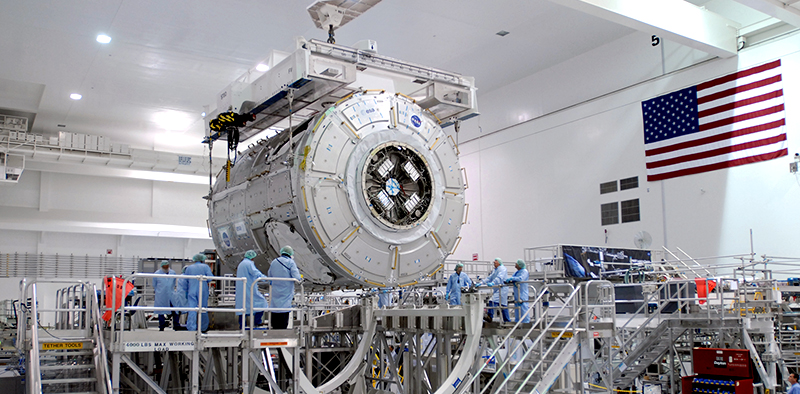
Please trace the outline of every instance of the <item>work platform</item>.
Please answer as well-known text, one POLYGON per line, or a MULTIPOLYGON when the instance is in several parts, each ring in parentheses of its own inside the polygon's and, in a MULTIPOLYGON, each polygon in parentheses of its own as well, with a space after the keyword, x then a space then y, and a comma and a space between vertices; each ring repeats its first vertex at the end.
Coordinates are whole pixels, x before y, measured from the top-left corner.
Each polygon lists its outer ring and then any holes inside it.
MULTIPOLYGON (((229 327, 237 310, 224 302, 204 308, 176 308, 213 314, 209 331, 160 331, 143 317, 158 310, 145 298, 135 306, 121 305, 109 323, 99 318, 106 308, 101 308, 95 296, 97 289, 89 283, 62 281, 55 308, 39 308, 37 281, 23 283, 23 297, 31 300, 20 312, 17 334, 20 360, 25 369, 28 392, 128 393, 142 389, 153 392, 224 393, 266 391, 276 393, 499 393, 503 392, 612 393, 621 390, 657 390, 680 393, 680 377, 692 374, 691 356, 693 348, 710 347, 748 349, 756 374, 755 393, 780 392, 782 377, 800 365, 800 314, 790 308, 776 289, 794 290, 762 273, 762 278, 726 283, 726 279, 715 279, 719 290, 698 294, 699 280, 674 278, 662 283, 616 284, 606 281, 533 280, 527 283, 533 290, 528 301, 530 323, 484 322, 485 302, 494 288, 462 293, 462 305, 447 305, 438 286, 411 287, 391 292, 387 306, 377 308, 378 292, 364 291, 342 295, 297 293, 294 301, 292 327, 283 331, 261 326, 252 330, 229 327)), ((233 295, 218 291, 213 299, 231 301, 233 295)), ((235 281, 232 277, 200 277, 196 280, 235 281)), ((513 301, 505 308, 516 309, 513 301)), ((219 289, 233 288, 220 283, 219 289)))

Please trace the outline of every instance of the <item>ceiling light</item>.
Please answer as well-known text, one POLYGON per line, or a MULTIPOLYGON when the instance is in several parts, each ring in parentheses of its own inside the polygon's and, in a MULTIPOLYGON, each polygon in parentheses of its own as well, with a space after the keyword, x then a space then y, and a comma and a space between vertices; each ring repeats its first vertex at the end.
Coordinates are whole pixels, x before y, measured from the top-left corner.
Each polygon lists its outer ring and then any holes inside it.
POLYGON ((502 37, 503 37, 507 35, 511 33, 510 32, 503 30, 500 31, 495 34, 498 35, 502 37))
POLYGON ((265 64, 261 63, 256 66, 256 70, 260 72, 264 72, 268 70, 269 70, 269 66, 265 64))
POLYGON ((201 114, 201 118, 202 116, 203 118, 206 116, 206 112, 202 112, 201 114))
POLYGON ((73 100, 80 100, 82 97, 82 95, 77 93, 71 93, 69 97, 73 100))
POLYGON ((111 37, 107 35, 103 34, 101 34, 96 37, 97 42, 104 44, 110 43, 111 39, 111 37))

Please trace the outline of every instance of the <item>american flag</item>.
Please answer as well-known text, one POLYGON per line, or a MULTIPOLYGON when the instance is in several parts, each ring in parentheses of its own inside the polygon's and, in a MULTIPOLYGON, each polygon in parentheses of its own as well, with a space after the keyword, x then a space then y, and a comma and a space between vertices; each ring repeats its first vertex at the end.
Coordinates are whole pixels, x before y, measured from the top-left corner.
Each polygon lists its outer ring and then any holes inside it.
POLYGON ((724 76, 703 83, 642 102, 647 176, 647 181, 655 181, 774 159, 788 154, 786 138, 783 92, 781 82, 780 59, 772 62, 724 76))

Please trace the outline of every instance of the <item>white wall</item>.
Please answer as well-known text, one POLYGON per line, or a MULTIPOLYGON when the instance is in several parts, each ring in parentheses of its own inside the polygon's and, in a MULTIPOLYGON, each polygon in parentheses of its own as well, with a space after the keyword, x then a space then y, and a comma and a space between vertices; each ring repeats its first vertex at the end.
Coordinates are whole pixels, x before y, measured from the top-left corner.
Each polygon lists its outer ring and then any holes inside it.
POLYGON ((17 253, 69 254, 94 256, 105 255, 109 249, 112 256, 166 257, 185 258, 213 246, 206 229, 207 207, 203 196, 207 194, 208 186, 204 185, 125 178, 56 173, 25 170, 18 184, 0 184, 0 254, 17 253))
POLYGON ((608 246, 632 248, 634 235, 644 229, 654 237, 652 248, 679 247, 695 257, 749 253, 749 231, 753 228, 756 254, 800 257, 800 244, 794 235, 800 222, 800 181, 787 170, 793 154, 800 151, 799 119, 795 109, 800 103, 800 35, 796 34, 744 50, 736 58, 707 60, 702 54, 673 46, 664 48, 664 59, 659 48, 650 47, 649 38, 638 32, 549 69, 478 97, 482 115, 464 124, 460 137, 461 162, 468 172, 469 188, 465 194, 470 207, 468 222, 462 229, 463 240, 453 258, 468 259, 476 252, 482 260, 499 257, 510 260, 523 257, 523 248, 560 243, 594 245, 606 245, 604 229, 608 231, 608 246), (656 182, 646 182, 641 101, 777 58, 783 60, 784 91, 790 156, 766 162, 656 182), (640 198, 641 221, 607 226, 600 225, 600 203, 640 198), (640 188, 600 196, 599 183, 638 176, 640 188))
POLYGON ((105 234, 92 234, 11 230, 0 230, 0 261, 6 258, 6 254, 24 254, 71 255, 82 256, 86 255, 94 257, 101 256, 156 258, 190 258, 195 254, 205 249, 214 249, 212 240, 183 238, 105 234), (106 254, 109 249, 113 250, 111 254, 106 254))

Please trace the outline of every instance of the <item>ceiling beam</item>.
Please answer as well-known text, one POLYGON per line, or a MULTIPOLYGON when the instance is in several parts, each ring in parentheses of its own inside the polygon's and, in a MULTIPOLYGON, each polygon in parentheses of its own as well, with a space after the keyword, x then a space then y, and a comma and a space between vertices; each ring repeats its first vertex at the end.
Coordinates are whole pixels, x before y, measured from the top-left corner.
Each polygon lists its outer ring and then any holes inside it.
POLYGON ((171 226, 155 224, 123 223, 110 222, 106 223, 90 222, 45 221, 40 220, 34 221, 29 220, 12 222, 4 220, 0 222, 0 230, 55 232, 89 234, 118 235, 125 235, 195 239, 211 239, 208 233, 208 229, 204 227, 176 226, 171 226))
POLYGON ((735 1, 763 13, 781 20, 795 27, 800 27, 800 10, 790 5, 796 1, 787 0, 783 1, 773 0, 733 0, 735 1))
POLYGON ((38 161, 26 160, 25 169, 36 171, 97 176, 127 178, 180 183, 199 184, 208 184, 209 180, 207 175, 184 174, 175 172, 151 170, 142 170, 76 163, 58 162, 38 161))
POLYGON ((681 0, 550 0, 556 3, 641 31, 657 35, 664 39, 672 41, 724 58, 735 56, 737 52, 737 41, 739 24, 714 13, 681 0))

